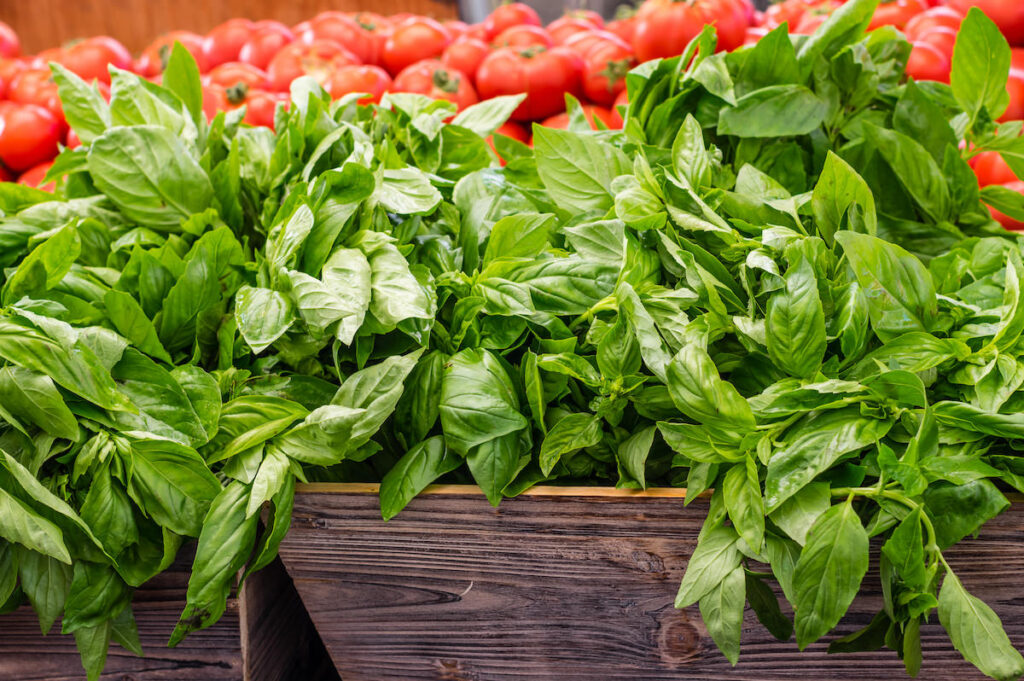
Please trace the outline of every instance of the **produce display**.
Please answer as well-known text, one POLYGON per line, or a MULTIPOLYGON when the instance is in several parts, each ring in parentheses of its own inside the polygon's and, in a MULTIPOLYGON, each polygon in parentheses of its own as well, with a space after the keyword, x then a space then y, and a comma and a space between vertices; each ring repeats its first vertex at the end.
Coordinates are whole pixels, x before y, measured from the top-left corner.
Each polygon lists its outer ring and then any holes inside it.
MULTIPOLYGON (((736 664, 747 603, 770 632, 803 648, 832 632, 862 586, 871 542, 878 546, 884 606, 867 628, 830 641, 831 653, 891 648, 914 675, 921 665, 921 625, 938 617, 956 650, 992 679, 1018 679, 1024 666, 993 611, 961 584, 942 553, 1008 507, 1007 490, 1024 491, 1023 241, 991 216, 1024 221, 1022 122, 1005 120, 1012 52, 999 27, 974 7, 961 20, 946 84, 905 77, 914 48, 893 25, 869 30, 878 0, 852 0, 829 13, 809 36, 790 34, 782 24, 751 45, 718 51, 715 28, 705 26, 673 57, 646 62, 629 71, 621 130, 568 96, 558 128, 507 122, 556 115, 539 63, 560 75, 561 48, 538 49, 532 61, 511 46, 484 55, 476 83, 491 59, 522 75, 523 93, 459 100, 445 62, 420 51, 441 25, 423 21, 340 53, 311 41, 294 54, 281 31, 264 26, 257 41, 223 27, 224 41, 270 73, 289 74, 294 64, 346 59, 343 68, 297 77, 269 127, 246 124, 247 108, 207 113, 212 45, 180 35, 145 54, 138 73, 112 66, 109 93, 57 62, 51 68, 63 118, 81 144, 61 150, 48 174, 55 191, 0 182, 0 611, 31 603, 45 632, 56 622, 76 639, 89 679, 99 678, 111 641, 139 653, 131 591, 165 569, 188 538, 199 538, 185 609, 171 643, 218 620, 237 577, 268 565, 288 528, 296 481, 379 481, 382 516, 388 520, 433 481, 476 482, 493 505, 540 483, 687 487, 687 504, 706 491, 711 504, 675 604, 697 607, 723 655, 736 664), (331 93, 331 81, 380 83, 360 58, 380 48, 418 91, 331 93), (793 608, 791 620, 775 598, 774 584, 793 608), (160 85, 146 79, 159 59, 160 85)), ((510 4, 482 24, 485 38, 526 39, 510 4)))

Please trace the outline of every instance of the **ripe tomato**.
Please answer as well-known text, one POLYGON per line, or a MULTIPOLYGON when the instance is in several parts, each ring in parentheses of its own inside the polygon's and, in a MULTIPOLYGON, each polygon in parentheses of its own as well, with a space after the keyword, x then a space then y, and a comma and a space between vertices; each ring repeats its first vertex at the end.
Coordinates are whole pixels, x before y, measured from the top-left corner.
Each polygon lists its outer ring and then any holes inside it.
POLYGON ((624 126, 624 122, 625 112, 628 108, 628 94, 626 90, 622 90, 617 97, 611 109, 611 118, 614 123, 613 128, 620 129, 624 126))
POLYGON ((11 58, 19 56, 21 52, 20 41, 15 31, 6 23, 0 21, 0 57, 11 58))
POLYGON ((253 126, 260 126, 274 129, 274 121, 277 105, 284 102, 286 109, 289 102, 288 94, 276 93, 258 89, 248 91, 244 101, 246 112, 243 118, 243 122, 253 126))
POLYGON ((771 30, 784 23, 788 23, 790 30, 798 24, 804 13, 812 3, 807 0, 782 0, 781 2, 770 4, 764 12, 762 19, 762 25, 771 30))
POLYGON ((316 39, 309 43, 296 41, 286 46, 274 56, 267 68, 267 80, 269 89, 282 92, 288 90, 292 81, 304 75, 313 76, 322 86, 327 82, 331 69, 344 64, 360 64, 359 59, 338 43, 330 40, 316 39))
MULTIPOLYGON (((585 116, 592 129, 597 131, 598 127, 596 121, 600 120, 607 128, 615 128, 615 120, 613 114, 607 109, 592 105, 582 105, 585 116)), ((564 112, 545 119, 540 125, 551 128, 566 129, 568 126, 570 118, 568 112, 564 112)))
POLYGON ((397 74, 410 65, 422 60, 440 57, 451 41, 451 35, 443 25, 432 19, 422 17, 407 20, 396 26, 389 35, 384 46, 383 63, 386 69, 392 74, 397 74))
POLYGON ((483 25, 487 40, 492 40, 505 30, 512 26, 526 24, 540 26, 541 22, 539 15, 533 8, 523 3, 513 2, 500 5, 484 20, 483 25))
POLYGON ((266 69, 273 58, 282 48, 294 41, 295 37, 291 30, 280 22, 268 20, 257 22, 248 41, 243 45, 239 53, 239 60, 249 63, 261 69, 266 69))
POLYGON ((919 40, 925 37, 933 30, 940 27, 950 28, 954 31, 958 30, 964 15, 959 11, 946 6, 939 6, 930 8, 908 20, 904 28, 904 32, 908 40, 912 42, 919 40))
POLYGON ((39 106, 49 111, 55 118, 60 126, 65 125, 63 112, 58 93, 58 89, 48 68, 31 68, 20 72, 11 83, 8 92, 8 99, 14 102, 39 106))
POLYGON ((955 29, 940 26, 933 29, 920 38, 914 41, 916 43, 927 43, 934 47, 951 58, 956 39, 957 33, 955 29))
POLYGON ((477 74, 477 81, 481 96, 486 100, 501 95, 525 93, 526 97, 512 115, 513 120, 532 120, 543 119, 564 110, 565 105, 564 94, 568 93, 578 96, 581 89, 582 58, 568 47, 557 46, 547 49, 517 50, 513 48, 501 48, 490 54, 481 64, 477 74))
POLYGON ((203 36, 187 31, 172 31, 156 39, 144 50, 137 65, 137 70, 142 76, 150 77, 163 72, 175 42, 179 42, 195 59, 201 73, 205 73, 207 69, 203 52, 203 36))
POLYGON ((459 20, 447 20, 443 22, 444 27, 447 29, 453 40, 456 40, 466 35, 470 29, 469 24, 459 20))
POLYGON ((17 183, 31 187, 35 187, 48 192, 53 192, 57 185, 52 181, 44 185, 41 184, 46 174, 53 165, 53 161, 47 161, 32 167, 21 174, 18 178, 17 183))
POLYGON ((484 58, 491 52, 490 47, 481 40, 466 36, 456 40, 447 47, 441 57, 441 61, 445 66, 464 73, 475 83, 477 71, 484 58))
POLYGON ((206 77, 206 81, 228 88, 243 84, 249 88, 267 88, 268 76, 266 72, 248 63, 235 61, 221 64, 210 70, 206 77))
POLYGON ((971 7, 977 7, 985 13, 998 27, 1011 45, 1024 45, 1024 3, 1017 0, 946 0, 946 4, 965 15, 971 7))
POLYGON ((754 45, 770 31, 766 26, 752 26, 747 28, 744 41, 744 45, 754 45))
POLYGON ((622 49, 631 50, 630 45, 614 34, 604 30, 600 31, 593 31, 586 33, 581 33, 571 37, 567 41, 565 46, 571 49, 582 57, 585 57, 591 51, 597 47, 612 44, 618 45, 622 49))
POLYGON ((912 49, 907 64, 906 72, 908 76, 912 77, 916 80, 930 80, 948 83, 951 64, 950 56, 944 53, 937 48, 927 43, 919 42, 912 44, 912 49))
POLYGON ((65 138, 64 144, 66 148, 73 149, 82 146, 82 143, 78 135, 74 130, 69 128, 65 138))
POLYGON ((614 19, 606 24, 605 29, 617 35, 625 41, 632 45, 634 39, 637 19, 635 10, 622 4, 617 11, 614 19))
POLYGON ((547 30, 555 44, 564 44, 568 38, 576 34, 589 32, 598 29, 595 25, 586 20, 567 15, 554 21, 547 26, 547 30))
POLYGON ((80 77, 85 80, 98 80, 106 84, 110 84, 109 64, 121 69, 132 69, 133 63, 132 56, 120 42, 108 36, 99 36, 72 43, 65 47, 59 60, 61 64, 80 77))
MULTIPOLYGON (((1013 47, 1011 50, 1011 70, 1024 71, 1024 47, 1013 47)), ((0 75, 0 79, 4 76, 0 75)))
MULTIPOLYGON (((1008 216, 994 208, 989 208, 993 218, 1001 224, 1005 229, 1012 230, 1024 230, 1024 222, 1008 216)), ((1024 181, 1015 181, 1004 183, 1003 186, 1011 190, 1024 194, 1024 181)))
POLYGON ((893 25, 900 29, 904 28, 910 19, 930 8, 926 0, 895 0, 879 4, 868 26, 869 31, 885 25, 893 25))
POLYGON ((381 97, 392 87, 392 79, 383 68, 373 65, 343 65, 333 69, 328 80, 326 88, 331 95, 335 99, 352 92, 361 92, 368 93, 369 97, 364 97, 359 100, 359 104, 379 103, 381 97))
POLYGON ((625 76, 637 63, 632 49, 618 41, 605 40, 594 45, 583 54, 584 69, 582 79, 583 92, 588 99, 603 106, 611 106, 620 92, 625 88, 625 76))
POLYGON ((29 68, 27 63, 20 59, 0 58, 0 99, 6 98, 10 87, 13 81, 19 73, 29 68))
POLYGON ((298 38, 306 42, 317 40, 326 40, 335 42, 344 47, 358 58, 361 63, 379 63, 383 46, 386 39, 384 34, 369 28, 352 17, 337 11, 326 11, 310 20, 308 29, 304 33, 295 32, 298 38))
POLYGON ((1006 110, 999 119, 1001 122, 1013 120, 1020 120, 1024 119, 1024 72, 1011 69, 1007 83, 1007 90, 1009 94, 1009 104, 1006 110))
POLYGON ((718 38, 717 47, 719 51, 731 51, 741 46, 745 38, 746 30, 752 23, 754 19, 755 11, 751 0, 717 0, 717 3, 709 4, 706 14, 711 17, 711 21, 715 26, 718 38))
POLYGON ((801 17, 795 27, 791 28, 790 33, 800 35, 809 35, 815 32, 828 18, 835 7, 832 3, 826 2, 808 8, 801 17))
POLYGON ((227 90, 224 86, 210 83, 202 86, 203 102, 203 111, 208 121, 213 119, 219 111, 224 111, 232 108, 231 103, 228 98, 227 90))
POLYGON ((202 51, 207 67, 212 68, 230 62, 238 61, 241 49, 250 38, 256 25, 250 20, 245 18, 233 18, 211 29, 204 37, 202 51))
POLYGON ((589 23, 598 29, 602 29, 606 26, 603 16, 597 11, 585 9, 572 9, 565 12, 564 17, 579 19, 589 23))
MULTIPOLYGON (((507 121, 498 127, 494 134, 497 134, 512 138, 525 144, 530 140, 530 131, 522 125, 513 121, 507 121)), ((492 138, 488 136, 488 141, 492 138)))
POLYGON ((58 144, 63 137, 63 131, 57 118, 45 108, 30 104, 22 104, 10 102, 0 102, 0 162, 12 171, 20 172, 55 157, 58 151, 58 144))
POLYGON ((981 153, 971 159, 970 163, 978 179, 979 186, 983 187, 993 184, 1005 184, 1019 180, 998 152, 990 151, 981 153))
POLYGON ((674 3, 667 0, 653 0, 643 5, 638 15, 634 41, 637 58, 641 61, 648 61, 656 58, 680 55, 686 46, 702 29, 707 20, 701 8, 703 3, 699 0, 693 3, 686 2, 674 3))
POLYGON ((450 69, 437 59, 425 59, 406 67, 394 80, 394 89, 399 92, 409 92, 427 95, 436 99, 444 99, 455 103, 459 111, 479 101, 477 94, 470 82, 469 77, 458 71, 450 69))
POLYGON ((550 47, 553 43, 552 38, 545 29, 537 26, 527 25, 516 25, 505 30, 494 39, 495 47, 504 47, 527 48, 533 46, 550 47))

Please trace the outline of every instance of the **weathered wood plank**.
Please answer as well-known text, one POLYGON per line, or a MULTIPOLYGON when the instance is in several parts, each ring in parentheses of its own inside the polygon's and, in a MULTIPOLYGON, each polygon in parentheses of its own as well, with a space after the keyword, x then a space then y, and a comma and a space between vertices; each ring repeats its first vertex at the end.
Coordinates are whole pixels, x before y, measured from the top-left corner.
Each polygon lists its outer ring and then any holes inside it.
MULTIPOLYGON (((878 681, 902 678, 902 665, 891 651, 830 657, 823 642, 799 654, 794 643, 776 643, 747 612, 740 665, 732 669, 713 646, 695 607, 679 612, 671 604, 704 516, 703 499, 684 509, 681 499, 523 496, 492 509, 480 496, 464 492, 423 496, 387 525, 380 520, 377 499, 371 494, 320 493, 306 489, 297 495, 292 530, 281 547, 282 558, 344 681, 406 681, 433 679, 450 681, 563 680, 715 680, 780 681, 794 679, 878 681)), ((1024 566, 1024 512, 1017 506, 985 527, 978 539, 965 541, 947 555, 968 589, 991 604, 1003 619, 1014 643, 1024 645, 1024 588, 1017 586, 1024 566)), ((981 675, 959 657, 936 622, 922 628, 925 664, 920 677, 932 681, 980 679, 981 675)), ((839 629, 843 634, 866 624, 882 603, 876 573, 868 575, 864 593, 839 629)))

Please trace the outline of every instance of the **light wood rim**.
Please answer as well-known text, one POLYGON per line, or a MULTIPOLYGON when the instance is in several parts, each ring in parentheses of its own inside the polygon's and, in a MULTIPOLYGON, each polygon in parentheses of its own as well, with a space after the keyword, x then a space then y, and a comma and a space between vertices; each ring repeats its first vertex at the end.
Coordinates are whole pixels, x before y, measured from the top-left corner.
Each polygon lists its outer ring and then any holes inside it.
MULTIPOLYGON (((609 487, 587 486, 535 486, 523 492, 520 496, 586 497, 633 498, 686 498, 686 488, 652 488, 645 490, 617 489, 609 487)), ((367 494, 378 495, 380 487, 379 483, 301 483, 296 486, 296 493, 319 494, 367 494)), ((437 495, 483 496, 482 490, 475 485, 449 484, 429 485, 420 494, 437 495)))

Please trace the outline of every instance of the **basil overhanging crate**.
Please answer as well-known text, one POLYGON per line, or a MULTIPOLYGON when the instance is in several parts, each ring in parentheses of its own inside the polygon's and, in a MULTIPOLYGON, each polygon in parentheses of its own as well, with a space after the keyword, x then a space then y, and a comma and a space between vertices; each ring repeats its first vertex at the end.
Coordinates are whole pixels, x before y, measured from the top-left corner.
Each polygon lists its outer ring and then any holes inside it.
MULTIPOLYGON (((375 484, 309 484, 297 491, 291 531, 281 545, 281 557, 343 681, 503 681, 511 679, 617 681, 745 680, 888 681, 905 677, 902 663, 891 650, 828 656, 828 639, 798 653, 795 642, 778 643, 747 609, 740 662, 734 669, 718 651, 702 623, 697 606, 677 611, 672 602, 708 508, 704 498, 683 507, 684 490, 656 489, 640 492, 602 488, 537 487, 492 509, 475 486, 434 485, 387 524, 381 520, 375 484)), ((1024 569, 1024 509, 1016 504, 945 554, 967 589, 994 607, 1014 644, 1024 644, 1024 603, 1018 577, 1024 569)), ((956 652, 935 617, 921 628, 924 663, 918 678, 934 681, 983 679, 982 675, 956 652)), ((882 605, 875 553, 861 592, 838 629, 840 635, 865 626, 882 605)))

